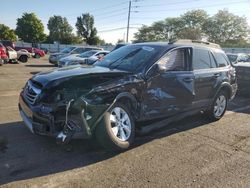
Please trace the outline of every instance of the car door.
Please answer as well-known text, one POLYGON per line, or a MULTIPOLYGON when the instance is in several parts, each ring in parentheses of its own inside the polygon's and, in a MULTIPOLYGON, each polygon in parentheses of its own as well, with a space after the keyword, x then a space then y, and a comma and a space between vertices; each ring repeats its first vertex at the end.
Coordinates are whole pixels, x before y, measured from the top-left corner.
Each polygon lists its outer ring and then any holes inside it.
POLYGON ((149 119, 160 118, 170 116, 184 111, 188 109, 192 103, 194 96, 194 76, 192 71, 190 71, 192 48, 177 48, 170 51, 159 60, 156 64, 157 66, 153 65, 150 70, 149 68, 148 75, 151 71, 153 72, 154 67, 160 67, 160 71, 156 74, 148 77, 146 83, 146 88, 143 93, 143 113, 145 119, 149 119))
POLYGON ((218 82, 218 78, 221 76, 221 72, 217 68, 218 66, 211 51, 208 49, 196 48, 194 49, 192 65, 195 79, 194 86, 195 84, 195 94, 194 107, 199 107, 206 106, 210 101, 214 95, 214 89, 216 86, 218 82))

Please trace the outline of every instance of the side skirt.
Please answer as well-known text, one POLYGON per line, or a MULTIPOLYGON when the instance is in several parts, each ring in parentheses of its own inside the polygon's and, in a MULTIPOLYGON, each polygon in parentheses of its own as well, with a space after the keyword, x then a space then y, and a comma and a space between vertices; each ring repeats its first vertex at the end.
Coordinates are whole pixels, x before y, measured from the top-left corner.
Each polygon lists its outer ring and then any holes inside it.
POLYGON ((163 128, 167 126, 171 123, 178 121, 192 115, 200 113, 203 110, 201 109, 198 109, 190 111, 180 114, 176 115, 154 123, 148 125, 142 126, 137 131, 138 134, 140 135, 144 135, 149 133, 155 130, 157 130, 163 128))

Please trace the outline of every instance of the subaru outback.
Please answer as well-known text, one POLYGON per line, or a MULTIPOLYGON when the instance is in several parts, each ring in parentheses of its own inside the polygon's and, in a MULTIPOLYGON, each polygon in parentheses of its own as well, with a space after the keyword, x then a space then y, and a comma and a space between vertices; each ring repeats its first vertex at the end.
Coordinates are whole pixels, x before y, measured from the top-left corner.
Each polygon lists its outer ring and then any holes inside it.
POLYGON ((59 143, 67 143, 73 138, 88 138, 95 137, 101 145, 108 149, 115 150, 125 150, 132 144, 135 136, 135 131, 149 122, 152 127, 157 122, 177 117, 182 117, 186 114, 193 114, 203 111, 211 120, 219 120, 225 113, 229 99, 234 97, 237 89, 235 71, 225 54, 218 45, 204 42, 184 40, 169 43, 165 42, 143 43, 134 44, 122 47, 110 53, 102 60, 90 66, 86 65, 79 65, 56 69, 33 76, 26 84, 19 98, 19 107, 21 116, 25 124, 33 133, 41 135, 54 136, 59 143))

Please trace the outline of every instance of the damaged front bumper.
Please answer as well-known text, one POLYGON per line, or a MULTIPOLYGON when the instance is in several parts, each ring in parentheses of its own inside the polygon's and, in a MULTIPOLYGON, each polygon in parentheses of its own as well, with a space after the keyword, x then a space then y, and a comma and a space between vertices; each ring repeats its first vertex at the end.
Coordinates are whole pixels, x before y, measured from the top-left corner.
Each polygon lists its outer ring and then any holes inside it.
POLYGON ((102 118, 105 112, 109 110, 116 100, 112 104, 96 105, 91 105, 86 102, 82 98, 77 101, 76 100, 72 106, 70 106, 70 102, 63 107, 54 109, 51 107, 45 106, 41 104, 35 105, 31 105, 27 102, 26 102, 21 93, 19 100, 19 111, 25 125, 31 132, 35 134, 47 136, 54 137, 61 142, 67 142, 71 139, 87 139, 93 136, 93 131, 102 118))
MULTIPOLYGON (((46 107, 42 105, 31 106, 25 101, 21 95, 20 94, 19 101, 19 111, 22 118, 26 127, 33 133, 35 134, 48 136, 53 137, 57 137, 63 129, 64 127, 63 120, 58 120, 58 116, 55 115, 56 113, 52 108, 46 107)), ((86 119, 82 116, 78 114, 76 114, 71 117, 70 117, 68 121, 71 126, 74 127, 74 133, 71 138, 90 138, 91 136, 91 132, 86 119)), ((65 116, 61 115, 63 119, 65 116)))

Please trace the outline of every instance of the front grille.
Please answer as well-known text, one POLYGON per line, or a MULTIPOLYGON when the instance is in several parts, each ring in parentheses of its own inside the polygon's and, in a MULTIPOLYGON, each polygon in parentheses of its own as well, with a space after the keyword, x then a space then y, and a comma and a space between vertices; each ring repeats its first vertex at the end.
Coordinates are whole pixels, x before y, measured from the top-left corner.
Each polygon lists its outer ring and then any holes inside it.
POLYGON ((27 102, 31 104, 34 104, 38 96, 41 92, 41 89, 38 88, 34 86, 34 84, 30 81, 28 81, 25 88, 24 89, 24 96, 27 102))

